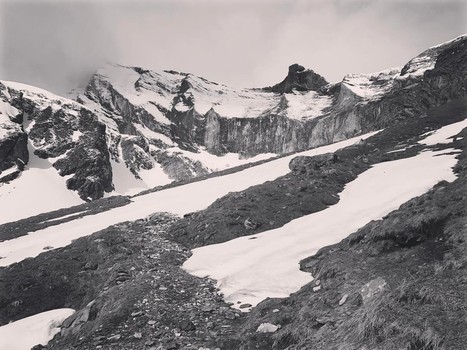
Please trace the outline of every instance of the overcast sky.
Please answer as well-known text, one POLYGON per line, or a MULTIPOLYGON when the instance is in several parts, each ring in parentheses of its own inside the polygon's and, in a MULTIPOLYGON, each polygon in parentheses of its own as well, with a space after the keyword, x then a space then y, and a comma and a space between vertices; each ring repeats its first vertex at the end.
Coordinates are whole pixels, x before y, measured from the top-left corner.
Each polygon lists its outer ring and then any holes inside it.
POLYGON ((347 73, 370 72, 402 65, 425 49, 467 32, 467 0, 239 0, 180 0, 76 1, 68 0, 46 1, 0 0, 0 79, 19 81, 62 93, 85 81, 90 73, 105 61, 157 69, 172 69, 195 74, 214 81, 240 87, 260 87, 274 84, 283 79, 290 64, 299 63, 316 71, 330 81, 339 81, 347 73))

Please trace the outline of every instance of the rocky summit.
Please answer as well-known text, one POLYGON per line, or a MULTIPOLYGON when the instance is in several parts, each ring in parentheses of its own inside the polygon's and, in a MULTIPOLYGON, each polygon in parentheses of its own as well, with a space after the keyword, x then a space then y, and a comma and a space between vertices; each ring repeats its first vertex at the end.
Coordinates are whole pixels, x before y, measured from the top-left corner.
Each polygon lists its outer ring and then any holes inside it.
POLYGON ((296 63, 291 65, 283 81, 265 88, 233 88, 187 73, 108 64, 94 73, 86 87, 71 100, 29 85, 0 80, 0 349, 20 349, 289 349, 460 350, 467 341, 466 223, 467 139, 467 35, 428 49, 402 66, 375 73, 346 75, 339 83, 329 83, 321 75, 296 63), (18 336, 29 330, 29 337, 18 336))

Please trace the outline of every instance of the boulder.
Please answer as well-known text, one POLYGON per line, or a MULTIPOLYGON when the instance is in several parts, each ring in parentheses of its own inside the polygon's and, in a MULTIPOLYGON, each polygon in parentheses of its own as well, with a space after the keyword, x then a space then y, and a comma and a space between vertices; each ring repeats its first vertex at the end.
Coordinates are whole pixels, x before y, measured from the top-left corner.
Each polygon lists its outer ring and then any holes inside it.
POLYGON ((275 325, 270 323, 263 323, 259 325, 256 331, 258 333, 273 333, 277 331, 280 327, 279 325, 275 325))
POLYGON ((299 156, 292 159, 289 163, 289 169, 295 174, 310 174, 317 171, 322 168, 336 163, 339 160, 337 155, 329 153, 328 154, 318 155, 313 157, 305 156, 299 156))
POLYGON ((381 292, 386 289, 388 285, 386 281, 383 278, 379 277, 370 281, 363 286, 360 290, 360 295, 362 296, 363 302, 364 303, 375 296, 377 294, 381 292))

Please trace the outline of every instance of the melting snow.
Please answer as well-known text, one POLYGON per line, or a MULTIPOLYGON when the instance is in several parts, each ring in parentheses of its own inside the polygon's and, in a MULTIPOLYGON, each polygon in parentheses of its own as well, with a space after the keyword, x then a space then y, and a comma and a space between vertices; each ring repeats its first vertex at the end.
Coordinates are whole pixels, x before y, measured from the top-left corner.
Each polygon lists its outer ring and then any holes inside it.
MULTIPOLYGON (((182 215, 206 208, 217 199, 232 191, 240 191, 252 186, 273 180, 290 172, 288 166, 291 159, 299 155, 311 156, 335 151, 339 149, 356 143, 377 133, 373 132, 361 136, 278 159, 231 174, 212 178, 188 184, 151 193, 133 198, 133 202, 125 206, 82 218, 34 232, 27 235, 0 243, 0 266, 5 266, 22 260, 28 257, 33 257, 43 252, 44 247, 50 246, 57 248, 68 245, 75 239, 92 234, 111 225, 129 220, 137 220, 156 212, 169 212, 178 215, 182 215)), ((49 195, 44 198, 54 198, 49 195)))
POLYGON ((292 221, 280 228, 256 234, 257 239, 251 240, 249 236, 238 238, 224 243, 194 249, 192 257, 183 264, 184 269, 194 275, 201 277, 209 276, 218 281, 218 286, 225 296, 226 301, 239 305, 238 301, 255 305, 269 297, 285 297, 296 291, 312 280, 312 276, 299 270, 299 261, 314 254, 321 248, 338 242, 370 221, 379 219, 408 200, 425 192, 441 180, 452 181, 456 178, 451 169, 457 162, 454 155, 447 155, 442 152, 423 152, 416 157, 378 164, 360 175, 357 179, 346 185, 337 204, 327 209, 292 221))
POLYGON ((395 77, 400 74, 400 68, 395 68, 379 72, 366 74, 350 74, 345 76, 342 82, 347 88, 357 95, 366 99, 376 99, 387 93, 392 88, 395 77))
POLYGON ((45 345, 60 331, 59 327, 63 321, 74 313, 73 309, 65 309, 57 309, 44 312, 16 321, 0 327, 0 349, 9 350, 29 350, 34 346, 40 344, 45 345))
MULTIPOLYGON (((256 89, 237 89, 205 80, 194 75, 174 72, 168 72, 144 71, 141 75, 133 68, 115 65, 109 65, 100 69, 98 73, 126 98, 132 103, 143 107, 162 123, 169 124, 169 122, 157 108, 156 105, 160 106, 167 110, 174 108, 179 111, 187 111, 193 107, 179 101, 174 105, 174 98, 180 94, 181 85, 184 80, 188 87, 184 94, 185 98, 192 101, 197 112, 202 115, 206 114, 211 108, 220 115, 227 118, 255 118, 278 107, 281 102, 281 95, 256 89)), ((288 103, 288 108, 283 112, 284 116, 294 119, 313 118, 320 116, 325 108, 331 106, 332 100, 329 96, 321 95, 313 91, 303 93, 297 92, 284 95, 288 103)), ((105 91, 100 91, 105 95, 105 91)))
POLYGON ((418 142, 425 145, 435 145, 440 143, 442 144, 451 143, 452 139, 451 138, 461 132, 465 128, 467 128, 467 118, 465 120, 445 126, 433 132, 429 132, 427 136, 423 139, 418 142))
MULTIPOLYGON (((7 102, 0 99, 0 139, 4 138, 12 131, 16 133, 21 131, 21 130, 18 124, 11 121, 9 117, 18 115, 19 111, 14 107, 7 102)), ((5 91, 7 90, 2 90, 5 91)))
POLYGON ((17 220, 41 213, 47 212, 83 203, 83 202, 76 193, 66 189, 66 178, 59 175, 57 171, 52 165, 52 161, 47 159, 42 159, 33 154, 34 149, 30 143, 28 143, 29 157, 29 162, 26 166, 20 177, 9 183, 0 184, 0 202, 3 203, 0 219, 0 224, 17 220))
POLYGON ((134 127, 145 137, 149 139, 154 139, 159 140, 170 146, 175 146, 175 143, 167 136, 161 133, 153 131, 143 125, 139 124, 134 124, 134 127))
POLYGON ((193 152, 186 151, 178 148, 170 148, 167 150, 169 154, 173 154, 178 153, 194 161, 199 161, 206 167, 213 171, 219 171, 238 166, 244 165, 250 163, 268 159, 270 158, 277 157, 277 154, 271 153, 267 153, 259 154, 253 157, 249 158, 241 158, 240 154, 234 153, 228 153, 221 156, 218 156, 210 153, 204 149, 200 149, 197 153, 193 152))
POLYGON ((285 98, 287 102, 287 107, 284 114, 290 118, 297 119, 310 119, 318 117, 324 115, 324 110, 332 105, 332 98, 328 96, 321 95, 313 91, 306 92, 295 92, 284 94, 285 98))

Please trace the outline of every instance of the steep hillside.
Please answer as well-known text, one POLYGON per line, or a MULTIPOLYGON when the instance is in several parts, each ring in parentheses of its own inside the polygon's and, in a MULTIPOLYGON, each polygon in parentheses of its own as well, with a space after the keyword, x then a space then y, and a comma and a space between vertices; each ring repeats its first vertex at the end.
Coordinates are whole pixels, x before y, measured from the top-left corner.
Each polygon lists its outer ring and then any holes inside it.
POLYGON ((337 84, 329 84, 320 75, 297 64, 291 66, 285 80, 271 87, 259 89, 236 89, 185 73, 170 71, 155 71, 109 64, 94 74, 84 92, 73 101, 27 85, 10 82, 0 82, 0 164, 0 201, 13 203, 7 222, 64 206, 97 199, 110 194, 131 194, 175 181, 185 180, 281 154, 299 151, 342 140, 425 114, 427 110, 466 95, 466 35, 456 39, 425 51, 401 68, 370 74, 350 74, 337 84), (32 203, 24 214, 15 205, 27 191, 32 203), (49 189, 54 189, 56 196, 65 198, 55 204, 42 200, 49 189), (34 179, 51 178, 42 191, 34 186, 34 179))
MULTIPOLYGON (((27 259, 2 269, 0 277, 4 289, 0 294, 2 322, 21 318, 46 310, 69 307, 80 311, 65 321, 60 337, 56 337, 49 347, 59 349, 67 348, 90 349, 100 346, 105 349, 128 349, 149 347, 195 349, 202 347, 228 349, 283 349, 288 348, 333 349, 347 343, 349 350, 359 346, 418 349, 409 344, 437 344, 433 349, 455 349, 465 335, 462 322, 453 326, 451 319, 465 312, 460 289, 454 289, 452 296, 459 304, 440 309, 429 299, 393 299, 408 282, 411 290, 432 293, 430 285, 440 273, 441 283, 462 285, 462 271, 456 259, 463 259, 453 250, 453 258, 441 259, 435 241, 447 245, 442 251, 451 251, 452 240, 444 236, 439 241, 436 216, 453 220, 454 228, 441 234, 462 234, 456 228, 463 219, 462 187, 465 163, 465 140, 459 131, 466 127, 466 100, 458 100, 428 113, 427 117, 393 126, 367 139, 326 156, 289 158, 292 172, 269 182, 221 198, 207 209, 181 219, 158 214, 134 223, 128 222, 111 227, 91 236, 82 238, 61 249, 50 250, 54 245, 34 259, 27 259), (241 216, 235 230, 227 230, 225 236, 213 236, 216 242, 226 241, 239 235, 254 233, 247 242, 263 242, 260 247, 268 247, 267 241, 275 236, 266 223, 270 220, 261 204, 266 202, 274 211, 275 227, 320 215, 335 207, 344 185, 368 173, 369 168, 385 167, 386 171, 393 171, 393 164, 402 164, 398 169, 409 177, 421 171, 436 182, 436 173, 445 168, 444 181, 432 191, 405 204, 382 221, 374 221, 338 245, 339 249, 325 247, 316 257, 305 259, 301 264, 305 277, 303 289, 287 298, 268 299, 251 309, 248 298, 242 297, 243 304, 234 304, 242 310, 253 310, 249 314, 230 308, 220 297, 228 284, 218 284, 218 291, 213 280, 194 278, 178 267, 184 263, 190 265, 189 251, 172 240, 181 240, 192 247, 211 243, 202 233, 213 225, 213 232, 223 232, 231 221, 215 219, 219 210, 239 214, 248 209, 249 222, 241 216), (359 299, 360 288, 377 277, 383 278, 389 289, 374 300, 392 307, 389 311, 359 299), (179 231, 188 224, 198 233, 187 240, 179 231), (427 324, 421 324, 412 316, 418 304, 427 324), (300 213, 302 203, 319 196, 305 212, 300 213), (276 198, 293 197, 295 201, 273 204, 276 198), (456 161, 457 180, 450 169, 456 161), (431 322, 443 310, 442 321, 431 322), (453 329, 445 334, 439 323, 453 329), (263 329, 271 331, 264 333, 256 331, 264 323, 263 329), (420 169, 421 159, 430 160, 420 169), (375 225, 382 225, 381 238, 375 225), (401 215, 414 220, 397 219, 401 215), (406 284, 398 276, 406 276, 406 284), (305 185, 310 188, 299 191, 305 185)), ((255 280, 280 276, 281 269, 274 265, 268 265, 271 276, 256 271, 255 280)), ((310 222, 299 230, 309 236, 311 246, 316 247, 312 232, 316 225, 310 222)), ((420 186, 422 193, 432 187, 421 181, 416 185, 408 183, 411 190, 420 186)), ((58 232, 71 230, 58 224, 54 240, 59 242, 58 232)), ((386 193, 397 193, 399 177, 386 193)), ((209 256, 216 256, 217 246, 211 244, 209 256)), ((360 219, 363 224, 369 220, 367 213, 361 213, 360 219)), ((229 254, 223 254, 223 264, 233 260, 229 254)), ((131 205, 125 205, 122 212, 132 212, 131 205)), ((274 253, 280 259, 286 253, 280 250, 274 253)), ((443 296, 444 288, 433 291, 443 296)), ((207 264, 206 271, 218 266, 207 264)), ((241 273, 239 277, 249 279, 248 274, 241 273)), ((298 271, 299 257, 293 270, 298 271)), ((80 227, 86 224, 74 219, 80 227)), ((328 219, 322 225, 333 225, 328 219)), ((233 272, 225 266, 224 273, 233 272)), ((463 249, 460 243, 455 249, 463 249)))
POLYGON ((467 340, 466 223, 467 163, 467 39, 465 35, 421 53, 403 67, 370 74, 350 74, 337 84, 330 84, 318 74, 297 64, 291 66, 285 80, 273 86, 255 89, 234 89, 186 73, 107 65, 94 74, 84 92, 73 101, 27 85, 0 81, 0 348, 12 350, 43 349, 221 349, 294 349, 461 350, 467 340))

